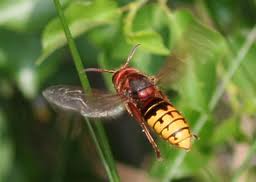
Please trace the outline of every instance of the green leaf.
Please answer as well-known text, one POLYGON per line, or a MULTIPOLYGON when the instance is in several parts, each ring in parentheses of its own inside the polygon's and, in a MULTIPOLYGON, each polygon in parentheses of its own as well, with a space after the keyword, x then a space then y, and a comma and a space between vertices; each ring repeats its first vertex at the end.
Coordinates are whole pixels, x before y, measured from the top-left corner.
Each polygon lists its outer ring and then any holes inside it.
MULTIPOLYGON (((0 26, 6 27, 8 29, 16 31, 38 30, 42 28, 49 18, 54 15, 54 8, 53 8, 51 0, 43 0, 45 1, 37 0, 1 0, 0 3, 0 26)), ((69 0, 64 0, 63 3, 65 3, 69 0)))
POLYGON ((31 99, 37 96, 39 89, 41 83, 42 83, 58 69, 58 64, 60 59, 60 55, 56 54, 50 58, 56 61, 50 61, 38 67, 35 66, 34 61, 39 55, 40 51, 40 41, 37 35, 31 34, 26 34, 0 30, 0 67, 1 77, 2 77, 16 83, 18 87, 21 91, 25 97, 31 99))
POLYGON ((36 36, 32 35, 26 35, 0 30, 0 45, 2 52, 2 60, 4 64, 0 68, 1 72, 8 73, 3 76, 13 81, 15 81, 19 89, 21 90, 25 97, 30 98, 30 99, 35 97, 38 91, 38 85, 37 74, 36 69, 34 65, 34 61, 39 54, 39 40, 36 36), (15 53, 12 51, 15 50, 15 53), (28 50, 30 51, 23 51, 28 50))
POLYGON ((143 48, 152 53, 157 54, 164 55, 168 55, 169 53, 169 52, 168 48, 166 48, 160 35, 156 32, 152 30, 144 30, 142 31, 136 32, 126 35, 129 42, 133 44, 138 44, 138 43, 142 45, 142 49, 143 48))
POLYGON ((170 51, 164 44, 164 42, 160 34, 155 29, 154 25, 158 23, 151 24, 150 25, 150 21, 152 23, 152 19, 156 19, 158 17, 155 12, 159 11, 159 7, 157 6, 148 5, 140 9, 137 9, 140 7, 136 7, 133 9, 131 9, 126 18, 124 22, 125 23, 124 28, 124 33, 126 38, 128 42, 134 45, 135 44, 139 44, 143 45, 141 47, 150 52, 150 53, 162 55, 167 55, 171 52, 170 51))
MULTIPOLYGON (((69 27, 74 38, 91 29, 98 26, 112 23, 119 15, 119 11, 115 2, 111 1, 97 0, 98 1, 86 2, 75 2, 71 4, 65 11, 65 16, 69 27)), ((42 41, 43 47, 43 52, 39 58, 38 57, 37 63, 40 63, 57 49, 67 44, 67 42, 59 20, 57 17, 48 24, 43 33, 42 41)))
POLYGON ((199 111, 206 111, 208 108, 208 103, 212 95, 217 82, 216 81, 217 76, 216 73, 216 69, 218 61, 222 58, 222 55, 226 53, 226 49, 224 40, 220 34, 210 29, 198 22, 196 20, 192 15, 185 11, 178 11, 172 15, 169 27, 172 35, 170 42, 173 42, 173 54, 180 58, 184 63, 185 73, 182 81, 177 84, 178 90, 179 90, 183 100, 187 103, 193 108, 199 111))

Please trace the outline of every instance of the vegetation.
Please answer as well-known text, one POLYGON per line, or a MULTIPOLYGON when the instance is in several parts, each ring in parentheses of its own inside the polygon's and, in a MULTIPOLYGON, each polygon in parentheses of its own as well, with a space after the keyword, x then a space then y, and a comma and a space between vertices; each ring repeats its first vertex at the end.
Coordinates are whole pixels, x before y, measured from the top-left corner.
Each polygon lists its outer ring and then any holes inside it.
POLYGON ((97 181, 131 181, 136 180, 147 181, 253 181, 256 177, 255 169, 256 135, 255 115, 256 105, 256 79, 254 75, 256 68, 256 4, 253 0, 244 1, 210 0, 205 1, 151 0, 118 1, 106 0, 44 0, 20 0, 16 1, 2 0, 0 4, 0 171, 0 181, 97 181), (92 92, 91 87, 113 91, 111 74, 101 74, 91 73, 86 76, 82 71, 84 67, 97 67, 115 70, 123 64, 133 46, 139 43, 141 44, 130 65, 149 75, 156 75, 166 62, 171 62, 170 55, 177 55, 181 60, 179 65, 174 65, 169 71, 167 82, 159 85, 178 109, 183 113, 189 122, 194 133, 199 136, 199 140, 194 140, 191 152, 181 151, 156 136, 157 142, 163 155, 163 160, 157 160, 140 127, 131 117, 125 115, 110 122, 88 120, 72 114, 52 109, 41 95, 42 91, 49 86, 60 84, 81 85, 86 92, 92 92))

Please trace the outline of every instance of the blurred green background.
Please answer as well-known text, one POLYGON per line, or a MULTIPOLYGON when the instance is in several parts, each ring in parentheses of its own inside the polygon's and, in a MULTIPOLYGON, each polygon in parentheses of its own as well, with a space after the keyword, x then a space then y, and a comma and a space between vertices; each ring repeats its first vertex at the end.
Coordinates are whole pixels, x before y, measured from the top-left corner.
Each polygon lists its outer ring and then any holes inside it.
MULTIPOLYGON (((190 152, 184 152, 171 146, 157 136, 157 141, 164 157, 162 161, 157 160, 151 148, 137 123, 127 114, 103 123, 114 160, 109 153, 110 162, 114 162, 121 181, 256 181, 256 117, 255 113, 256 107, 256 0, 170 0, 139 0, 135 1, 123 0, 61 0, 66 23, 72 33, 81 58, 85 67, 96 67, 115 69, 123 64, 133 46, 138 43, 142 44, 130 64, 150 76, 157 73, 173 52, 182 58, 183 64, 168 71, 169 82, 159 85, 174 104, 187 118, 193 131, 200 139, 195 141, 190 152)), ((59 111, 54 111, 42 96, 42 91, 49 86, 60 84, 81 85, 78 72, 75 67, 53 0, 0 0, 0 181, 16 182, 53 181, 111 181, 103 166, 104 161, 99 156, 84 120, 78 116, 59 111)), ((112 90, 111 75, 90 73, 88 77, 93 88, 112 90)), ((115 174, 115 168, 107 161, 111 171, 115 174)), ((104 137, 104 132, 100 131, 100 135, 104 137)), ((106 145, 101 150, 107 151, 106 145)))

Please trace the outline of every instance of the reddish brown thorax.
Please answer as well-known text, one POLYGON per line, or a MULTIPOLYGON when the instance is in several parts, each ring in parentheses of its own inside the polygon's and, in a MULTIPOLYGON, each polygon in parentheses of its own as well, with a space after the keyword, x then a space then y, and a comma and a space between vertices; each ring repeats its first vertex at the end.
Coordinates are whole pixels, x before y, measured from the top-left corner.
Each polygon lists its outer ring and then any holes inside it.
POLYGON ((135 68, 125 67, 127 68, 122 68, 116 72, 113 76, 113 82, 116 89, 118 93, 128 98, 131 98, 135 100, 145 101, 146 100, 150 97, 154 97, 158 90, 155 86, 153 82, 146 76, 142 74, 137 70, 135 68))

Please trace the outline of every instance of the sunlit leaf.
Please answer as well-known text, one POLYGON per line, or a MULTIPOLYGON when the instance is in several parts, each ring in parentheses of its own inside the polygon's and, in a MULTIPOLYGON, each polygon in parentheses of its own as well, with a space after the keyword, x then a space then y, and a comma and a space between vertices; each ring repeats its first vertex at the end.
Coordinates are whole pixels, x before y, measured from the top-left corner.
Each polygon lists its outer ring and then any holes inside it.
POLYGON ((132 33, 128 35, 127 36, 128 41, 132 43, 133 44, 141 44, 141 47, 151 52, 151 53, 165 55, 169 54, 169 50, 164 46, 161 36, 156 32, 149 30, 145 30, 143 31, 132 33))
POLYGON ((154 26, 151 21, 152 21, 154 12, 158 10, 158 7, 146 6, 144 8, 140 9, 137 13, 135 17, 134 18, 133 11, 130 11, 130 13, 125 20, 124 31, 127 41, 132 44, 141 44, 141 47, 150 52, 150 53, 162 55, 168 55, 170 52, 168 48, 164 45, 164 42, 160 34, 155 29, 154 31, 154 26), (138 16, 139 18, 136 17, 138 16))
MULTIPOLYGON (((43 0, 45 1, 37 0, 1 0, 0 3, 0 26, 2 26, 15 31, 37 30, 42 28, 43 25, 47 22, 50 17, 54 15, 54 10, 53 3, 49 0, 43 0)), ((64 4, 69 0, 63 0, 63 4, 64 4)))
MULTIPOLYGON (((89 30, 93 28, 101 25, 110 24, 113 20, 119 16, 119 12, 116 5, 115 1, 108 1, 99 0, 95 1, 84 2, 80 1, 72 3, 65 11, 65 17, 71 32, 74 38, 89 30)), ((39 58, 38 57, 37 63, 41 62, 56 50, 66 44, 66 39, 63 30, 62 26, 58 18, 55 18, 48 24, 43 33, 42 41, 43 47, 43 52, 39 58)))

